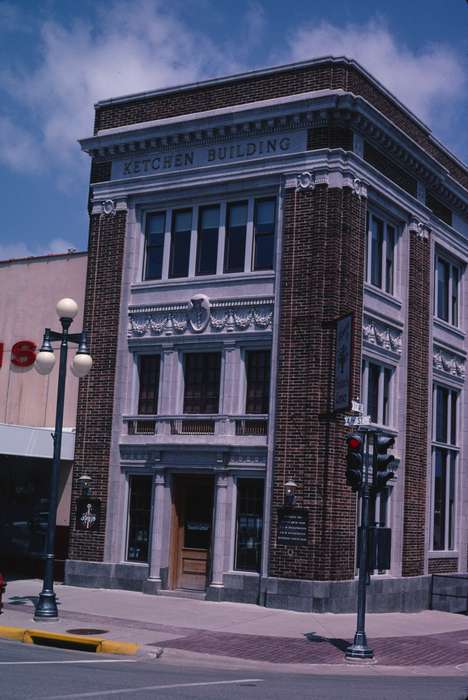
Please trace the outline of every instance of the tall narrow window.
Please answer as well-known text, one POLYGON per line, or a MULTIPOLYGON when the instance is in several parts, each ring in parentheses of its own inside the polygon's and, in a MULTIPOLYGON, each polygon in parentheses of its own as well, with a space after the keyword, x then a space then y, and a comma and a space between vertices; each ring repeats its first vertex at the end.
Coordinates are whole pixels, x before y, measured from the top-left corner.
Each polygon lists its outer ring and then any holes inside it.
POLYGON ((148 549, 150 526, 151 496, 152 477, 140 475, 138 476, 131 476, 129 480, 129 502, 128 525, 127 550, 127 561, 148 562, 148 549))
POLYGON ((457 425, 458 391, 435 384, 433 398, 433 410, 434 414, 433 425, 433 468, 432 529, 432 550, 453 550, 455 546, 455 505, 456 483, 456 468, 458 453, 458 434, 457 425))
POLYGON ((370 212, 367 219, 368 223, 367 248, 367 269, 366 278, 367 282, 374 286, 379 288, 390 294, 394 294, 395 258, 396 234, 395 227, 383 219, 376 216, 370 212))
POLYGON ((370 417, 372 423, 385 426, 391 426, 392 392, 392 384, 394 373, 394 369, 365 358, 363 361, 362 372, 363 400, 365 411, 370 417))
POLYGON ((270 350, 247 351, 246 356, 247 390, 246 395, 246 413, 259 414, 267 414, 269 410, 270 365, 270 350))
POLYGON ((159 380, 160 376, 160 355, 141 355, 139 362, 139 390, 138 413, 141 415, 156 414, 158 409, 159 380))
POLYGON ((205 275, 216 274, 218 246, 219 216, 219 206, 200 207, 199 214, 197 252, 197 256, 196 275, 205 275))
POLYGON ((215 352, 213 353, 186 353, 185 358, 184 376, 185 380, 184 403, 184 413, 207 414, 216 414, 219 410, 220 371, 221 359, 220 353, 215 352))
POLYGON ((263 515, 264 482, 260 479, 237 479, 237 518, 235 570, 260 571, 263 515))
POLYGON ((169 276, 172 278, 184 277, 188 276, 189 267, 191 232, 192 221, 192 209, 174 211, 171 236, 171 247, 169 276))
POLYGON ((437 254, 435 265, 435 275, 436 279, 435 284, 435 315, 440 319, 454 326, 458 326, 459 322, 460 267, 438 255, 437 254))
POLYGON ((274 247, 275 215, 275 198, 255 201, 254 226, 254 243, 253 270, 266 270, 273 269, 274 247))
POLYGON ((225 243, 224 272, 228 273, 239 272, 243 272, 245 263, 245 251, 247 224, 247 217, 248 209, 247 202, 230 203, 227 208, 226 236, 225 243))
POLYGON ((144 279, 148 280, 153 279, 161 279, 162 273, 162 267, 166 216, 165 212, 157 212, 159 213, 149 214, 146 219, 146 249, 145 264, 144 279))

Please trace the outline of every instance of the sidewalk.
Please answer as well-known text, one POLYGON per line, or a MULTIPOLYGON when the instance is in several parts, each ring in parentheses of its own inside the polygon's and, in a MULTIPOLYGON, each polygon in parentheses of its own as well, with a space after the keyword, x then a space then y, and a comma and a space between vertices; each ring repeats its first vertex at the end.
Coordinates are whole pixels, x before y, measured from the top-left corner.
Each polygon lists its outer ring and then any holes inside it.
MULTIPOLYGON (((0 625, 98 636, 121 641, 138 643, 144 651, 156 653, 159 649, 176 650, 189 658, 225 657, 247 662, 268 662, 276 664, 325 665, 333 671, 344 664, 344 650, 353 640, 356 622, 356 614, 302 613, 234 603, 217 603, 167 596, 152 596, 126 591, 81 588, 55 585, 60 617, 58 622, 32 622, 33 604, 43 584, 38 580, 13 580, 8 582, 0 625)), ((468 673, 468 617, 436 611, 425 611, 418 613, 367 614, 366 629, 369 644, 374 650, 377 666, 398 668, 402 671, 419 668, 436 674, 449 672, 468 673)))

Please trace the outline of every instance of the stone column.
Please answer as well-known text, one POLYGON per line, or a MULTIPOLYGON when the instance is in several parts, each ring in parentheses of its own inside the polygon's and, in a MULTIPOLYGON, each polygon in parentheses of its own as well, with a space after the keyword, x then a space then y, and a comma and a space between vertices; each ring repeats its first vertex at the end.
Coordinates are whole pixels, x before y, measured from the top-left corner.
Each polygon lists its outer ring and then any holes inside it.
POLYGON ((223 578, 226 544, 226 533, 227 529, 226 516, 228 476, 225 472, 216 474, 215 493, 215 519, 212 564, 212 578, 207 595, 208 599, 212 600, 221 598, 220 591, 223 587, 223 578))
POLYGON ((154 492, 152 514, 150 558, 149 579, 143 583, 143 592, 156 594, 161 587, 161 581, 160 572, 162 561, 162 543, 163 539, 165 488, 166 482, 164 471, 159 471, 154 474, 153 484, 154 492))

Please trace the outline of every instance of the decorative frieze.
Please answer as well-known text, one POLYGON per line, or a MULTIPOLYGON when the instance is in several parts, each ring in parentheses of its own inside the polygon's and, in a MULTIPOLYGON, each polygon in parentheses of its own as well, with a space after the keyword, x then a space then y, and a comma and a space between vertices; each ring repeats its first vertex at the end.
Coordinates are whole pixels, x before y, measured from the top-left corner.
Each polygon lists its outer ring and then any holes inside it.
POLYGON ((435 345, 433 349, 433 365, 434 369, 449 375, 460 380, 464 380, 465 376, 465 358, 455 353, 441 347, 435 345))
POLYGON ((371 345, 375 346, 394 353, 401 356, 402 350, 402 331, 399 329, 384 322, 365 315, 363 326, 363 337, 364 341, 371 345))
POLYGON ((147 336, 164 336, 208 333, 258 331, 271 331, 273 316, 273 298, 222 300, 211 302, 205 295, 197 294, 189 300, 188 304, 179 304, 133 307, 129 308, 129 317, 128 336, 132 338, 147 336))

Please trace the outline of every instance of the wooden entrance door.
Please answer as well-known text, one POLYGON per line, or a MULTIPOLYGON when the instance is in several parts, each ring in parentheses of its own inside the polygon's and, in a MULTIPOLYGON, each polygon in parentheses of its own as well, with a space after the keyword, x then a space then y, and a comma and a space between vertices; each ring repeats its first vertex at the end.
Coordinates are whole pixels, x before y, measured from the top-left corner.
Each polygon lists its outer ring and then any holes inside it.
POLYGON ((177 476, 175 480, 174 501, 173 553, 172 560, 173 567, 172 584, 173 588, 193 590, 205 590, 208 583, 208 575, 212 530, 213 504, 213 480, 209 477, 195 477, 177 476))

